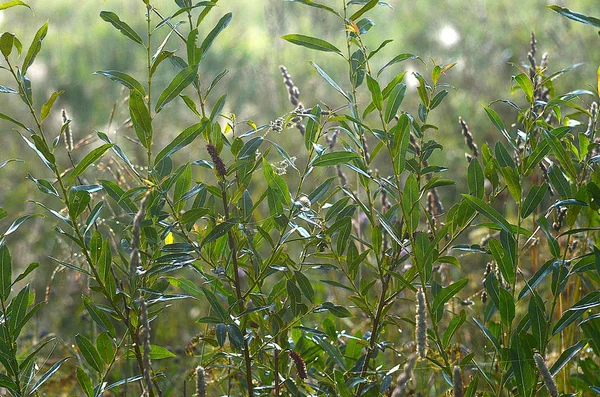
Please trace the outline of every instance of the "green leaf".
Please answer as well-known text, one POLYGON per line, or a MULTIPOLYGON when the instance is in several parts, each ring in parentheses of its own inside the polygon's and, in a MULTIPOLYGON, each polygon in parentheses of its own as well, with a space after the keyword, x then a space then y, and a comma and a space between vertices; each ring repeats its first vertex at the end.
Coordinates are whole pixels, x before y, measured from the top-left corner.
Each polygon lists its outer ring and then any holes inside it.
POLYGON ((338 48, 324 40, 317 38, 303 35, 299 34, 291 34, 280 37, 283 39, 291 43, 311 49, 319 51, 328 52, 334 52, 342 55, 342 52, 338 48))
POLYGON ((17 230, 20 226, 28 220, 37 217, 44 216, 41 214, 27 214, 16 219, 6 231, 2 236, 7 236, 11 234, 17 230))
POLYGON ((290 196, 289 190, 287 184, 283 178, 275 173, 272 166, 268 163, 264 157, 263 157, 262 161, 263 165, 263 174, 267 183, 272 190, 275 191, 280 198, 285 204, 289 205, 291 201, 290 196))
POLYGON ((240 329, 234 324, 230 324, 228 325, 227 326, 227 331, 229 339, 232 344, 236 349, 240 349, 241 350, 244 346, 244 338, 242 333, 240 329))
POLYGON ((587 305, 591 303, 596 303, 600 297, 600 291, 595 291, 590 293, 573 305, 573 307, 564 312, 562 316, 555 325, 553 329, 552 335, 556 335, 572 323, 581 317, 588 309, 587 305))
POLYGON ((303 294, 310 302, 314 302, 314 291, 311 284, 310 280, 301 272, 300 271, 296 271, 294 272, 296 279, 296 280, 303 294))
POLYGON ((443 347, 446 348, 449 346, 452 337, 465 322, 466 320, 466 315, 464 310, 461 310, 460 315, 452 317, 444 333, 442 343, 443 347))
POLYGON ((508 251, 495 239, 491 239, 489 242, 489 246, 493 256, 497 263, 503 276, 508 282, 512 284, 515 279, 515 271, 513 262, 510 256, 508 251))
POLYGON ((64 90, 61 90, 61 91, 53 93, 46 103, 42 106, 41 110, 40 117, 42 121, 45 120, 50 113, 52 107, 57 98, 64 93, 64 90))
POLYGON ((511 366, 513 370, 518 392, 517 395, 524 397, 531 397, 535 383, 536 372, 531 363, 533 361, 532 356, 530 351, 526 350, 521 341, 521 339, 526 335, 522 334, 513 336, 510 352, 511 366))
POLYGON ((514 149, 516 146, 513 140, 510 136, 503 123, 499 115, 495 111, 488 107, 484 105, 484 109, 492 123, 504 136, 514 149))
POLYGON ((175 139, 159 152, 154 161, 155 165, 159 163, 163 158, 168 157, 190 144, 204 131, 207 126, 207 120, 193 125, 187 128, 176 137, 175 139))
POLYGON ((92 319, 98 326, 101 329, 108 332, 110 335, 115 336, 116 334, 116 330, 107 314, 99 308, 86 296, 82 296, 83 303, 86 310, 92 319))
POLYGON ((110 23, 124 35, 132 40, 136 43, 144 45, 143 41, 139 35, 126 23, 120 20, 117 14, 107 11, 100 12, 100 17, 105 21, 110 23))
POLYGON ((497 339, 486 326, 477 319, 477 318, 474 317, 472 318, 475 323, 482 331, 486 337, 492 344, 497 352, 499 353, 501 349, 500 346, 499 342, 497 339))
POLYGON ((530 190, 522 206, 521 213, 521 218, 523 219, 527 218, 530 214, 534 212, 546 195, 548 191, 548 185, 545 183, 540 186, 533 186, 530 190))
POLYGON ((385 114, 385 120, 388 124, 392 120, 393 120, 397 113, 399 108, 401 105, 405 96, 406 88, 406 84, 398 84, 393 88, 386 105, 385 114))
POLYGON ((548 176, 551 184, 554 189, 559 193, 562 198, 568 198, 572 196, 571 186, 560 168, 553 164, 548 168, 548 176))
POLYGON ((319 312, 323 310, 327 310, 336 317, 341 318, 346 318, 353 317, 352 313, 345 307, 340 305, 336 305, 330 302, 325 302, 319 306, 321 307, 316 308, 314 312, 319 312))
POLYGON ((110 335, 106 332, 102 332, 96 339, 96 346, 99 353, 101 357, 106 364, 110 364, 114 357, 114 344, 112 339, 110 335))
POLYGON ((227 222, 223 222, 217 225, 206 235, 202 241, 201 246, 203 246, 216 240, 229 232, 230 229, 235 225, 231 220, 227 222))
POLYGON ((0 247, 0 298, 4 301, 6 301, 10 293, 12 282, 12 261, 10 253, 8 248, 5 244, 1 244, 0 247))
POLYGON ((129 108, 131 119, 133 123, 136 134, 141 143, 145 148, 149 148, 151 145, 153 134, 152 120, 149 113, 146 102, 140 93, 136 90, 132 90, 130 94, 129 103, 129 108))
POLYGON ((132 90, 136 90, 140 93, 142 97, 146 96, 145 90, 141 83, 132 77, 125 73, 115 70, 108 70, 104 71, 97 71, 92 74, 97 75, 101 75, 106 77, 114 81, 119 83, 132 90))
POLYGON ((469 280, 465 278, 458 281, 454 283, 449 285, 441 290, 436 296, 432 305, 432 312, 436 312, 441 308, 453 297, 459 292, 468 284, 469 280))
POLYGON ((13 285, 22 280, 41 265, 37 262, 33 262, 14 280, 13 285))
POLYGON ((156 104, 155 111, 158 112, 169 102, 174 99, 188 86, 193 82, 197 75, 198 68, 198 64, 194 65, 190 65, 182 69, 175 77, 160 95, 156 104))
POLYGON ((581 340, 574 345, 570 347, 563 351, 563 352, 556 361, 549 369, 552 376, 556 376, 559 372, 572 358, 577 356, 580 351, 587 345, 589 341, 588 339, 583 339, 585 340, 581 340))
POLYGON ((377 109, 381 111, 383 107, 383 98, 380 86, 376 79, 367 74, 366 79, 367 77, 367 84, 368 88, 371 93, 373 103, 377 109))
POLYGON ((515 316, 515 304, 514 300, 512 296, 508 291, 503 288, 499 288, 499 310, 501 317, 501 322, 508 327, 510 326, 515 316))
POLYGON ((216 26, 212 29, 203 41, 200 47, 200 50, 203 58, 212 44, 216 37, 228 26, 231 21, 232 17, 232 13, 228 13, 222 17, 218 22, 216 26))
POLYGON ((471 207, 489 219, 508 233, 512 233, 512 229, 510 223, 496 210, 482 200, 470 195, 462 194, 462 196, 467 202, 471 207))
POLYGON ((556 137, 547 132, 545 132, 548 142, 554 153, 556 157, 569 176, 573 180, 577 180, 577 173, 570 156, 567 153, 563 145, 560 140, 556 137))
POLYGON ((347 163, 355 159, 360 159, 361 157, 358 153, 346 151, 344 152, 334 152, 326 153, 315 158, 316 159, 312 162, 312 166, 332 166, 344 163, 347 163))
POLYGON ((224 322, 229 322, 229 316, 226 310, 221 306, 213 292, 202 286, 201 285, 201 290, 209 302, 210 305, 214 311, 220 318, 224 322))
POLYGON ((0 10, 2 10, 17 6, 24 6, 31 9, 31 7, 27 4, 20 0, 13 0, 5 2, 1 4, 0 5, 0 10))
POLYGON ((91 378, 87 374, 83 369, 78 367, 76 372, 76 376, 80 385, 81 389, 83 390, 87 397, 92 397, 93 395, 93 386, 91 378))
POLYGON ((533 85, 529 79, 529 77, 523 73, 520 74, 514 77, 514 79, 522 90, 523 90, 527 97, 528 101, 532 102, 534 91, 533 85))
POLYGON ((21 73, 23 76, 26 75, 28 69, 33 63, 37 55, 41 49, 41 45, 43 40, 47 34, 48 30, 48 20, 39 30, 38 30, 26 55, 23 62, 21 73))
POLYGON ((40 387, 58 371, 63 364, 72 357, 67 357, 62 359, 57 362, 45 373, 42 376, 29 391, 29 396, 36 395, 35 391, 40 387))
POLYGON ((88 364, 99 373, 102 373, 104 366, 104 364, 97 350, 90 340, 86 337, 78 333, 75 337, 76 343, 83 357, 88 364))
POLYGON ((546 343, 547 325, 547 320, 544 303, 543 301, 537 292, 533 291, 533 292, 528 305, 528 313, 532 329, 532 333, 537 342, 537 349, 543 351, 546 343))
POLYGON ((350 20, 354 21, 360 17, 368 11, 376 6, 379 2, 379 0, 370 0, 361 8, 356 12, 350 16, 350 20))
POLYGON ((18 121, 5 114, 1 113, 0 114, 0 119, 2 119, 10 122, 28 131, 30 131, 29 130, 25 125, 18 121))
POLYGON ((173 353, 167 349, 163 347, 155 345, 150 345, 150 359, 153 360, 158 360, 176 357, 176 354, 173 353))
POLYGON ((484 175, 483 170, 478 160, 479 159, 474 158, 469 164, 468 171, 468 182, 469 190, 470 194, 480 199, 484 199, 484 175))
POLYGON ((85 171, 88 167, 99 159, 109 149, 114 145, 112 144, 105 144, 93 150, 85 156, 69 175, 67 182, 68 185, 71 185, 75 179, 85 171))
POLYGON ((568 18, 576 21, 582 23, 591 25, 597 28, 600 28, 600 19, 575 12, 570 10, 566 8, 555 5, 549 5, 547 7, 560 14, 568 18))
POLYGON ((382 72, 388 67, 392 65, 406 60, 413 59, 420 59, 419 57, 413 54, 405 53, 403 53, 398 55, 391 60, 387 63, 378 71, 377 76, 381 75, 382 72))
POLYGON ((352 100, 348 94, 333 80, 330 76, 315 63, 311 61, 310 62, 311 64, 324 79, 346 99, 346 100, 351 102, 352 100))

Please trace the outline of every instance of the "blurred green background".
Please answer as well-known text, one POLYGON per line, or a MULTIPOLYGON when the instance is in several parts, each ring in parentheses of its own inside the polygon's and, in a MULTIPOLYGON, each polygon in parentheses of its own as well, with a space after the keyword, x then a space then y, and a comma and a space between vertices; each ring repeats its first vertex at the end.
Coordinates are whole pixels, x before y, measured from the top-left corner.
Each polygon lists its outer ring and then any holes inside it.
MULTIPOLYGON (((425 76, 431 75, 432 59, 438 64, 458 63, 442 80, 455 87, 441 106, 433 112, 430 122, 440 128, 429 136, 444 145, 443 158, 434 157, 430 163, 447 165, 458 186, 439 190, 448 209, 465 187, 465 150, 458 123, 459 115, 467 121, 479 145, 500 139, 481 107, 498 98, 510 98, 511 75, 519 73, 512 64, 525 64, 532 30, 537 36, 538 59, 544 51, 549 53, 549 69, 554 72, 577 62, 583 65, 555 83, 558 93, 596 85, 600 40, 595 30, 561 17, 545 7, 549 2, 542 0, 426 0, 412 1, 388 0, 391 7, 379 6, 370 16, 375 25, 364 37, 365 44, 374 50, 384 39, 394 39, 372 62, 377 69, 399 53, 416 53, 428 64, 427 69, 419 61, 409 61, 389 67, 381 76, 382 85, 403 70, 418 71, 425 76)), ((31 0, 33 12, 23 7, 0 12, 0 30, 14 32, 27 47, 36 31, 46 19, 50 21, 49 32, 38 57, 28 74, 32 81, 35 101, 38 109, 54 91, 65 90, 45 124, 47 131, 56 136, 60 130, 59 108, 67 108, 76 142, 97 130, 109 132, 141 165, 144 153, 121 136, 135 136, 124 124, 129 115, 122 86, 92 73, 98 70, 117 69, 144 80, 145 52, 98 17, 101 10, 112 10, 142 35, 145 30, 145 7, 140 0, 31 0), (111 110, 116 101, 117 105, 111 130, 107 131, 111 110)), ((209 107, 223 93, 228 92, 226 111, 235 113, 238 121, 252 120, 259 125, 268 123, 292 110, 278 65, 285 65, 301 92, 301 100, 307 108, 320 102, 334 108, 344 101, 321 77, 307 61, 314 60, 343 87, 349 88, 345 62, 337 55, 314 52, 295 46, 280 39, 283 34, 299 33, 323 38, 344 49, 343 26, 335 18, 309 7, 283 0, 221 0, 200 27, 200 37, 204 37, 222 15, 233 11, 233 21, 218 38, 199 68, 204 85, 224 69, 230 70, 209 101, 209 107)), ((82 316, 81 294, 86 284, 70 272, 53 273, 56 266, 47 255, 75 256, 70 247, 53 232, 54 219, 31 221, 10 239, 14 262, 23 266, 38 260, 42 265, 36 275, 37 293, 41 298, 50 284, 51 301, 39 317, 32 337, 53 330, 69 339, 87 322, 82 316)), ((19 157, 24 163, 12 163, 0 170, 0 205, 11 215, 0 222, 0 230, 5 230, 14 218, 27 212, 41 212, 29 200, 41 200, 35 184, 25 179, 29 171, 37 177, 48 176, 35 156, 6 122, 0 122, 0 161, 19 157)), ((178 99, 170 103, 155 121, 156 147, 162 147, 194 120, 194 116, 178 99)), ((171 313, 160 320, 173 325, 160 335, 161 342, 178 352, 200 328, 192 322, 200 315, 197 308, 188 313, 171 313)), ((0 111, 29 124, 29 116, 20 100, 1 94, 0 111)), ((558 4, 591 15, 600 15, 597 0, 554 1, 558 4)), ((155 99, 175 74, 174 68, 166 61, 157 72, 153 93, 155 99)), ((294 155, 302 139, 295 129, 286 129, 280 137, 272 136, 294 155)), ((418 101, 413 81, 409 79, 409 95, 402 108, 415 114, 418 101)), ((180 160, 206 158, 202 146, 194 145, 178 155, 180 160)), ((173 0, 158 0, 152 2, 165 17, 178 9, 173 0)), ((174 34, 165 47, 185 58, 185 49, 174 34)), ((508 126, 516 117, 509 107, 497 106, 497 110, 508 126)), ((154 49, 169 31, 164 25, 155 33, 154 49)), ((0 84, 11 86, 7 72, 0 71, 0 84)), ((325 4, 340 9, 342 1, 321 0, 325 4)), ((359 100, 366 106, 367 96, 363 85, 359 100)), ((74 156, 80 158, 90 149, 85 147, 74 156)), ((239 125, 242 132, 250 127, 239 125)), ((154 25, 160 21, 153 16, 154 25)))

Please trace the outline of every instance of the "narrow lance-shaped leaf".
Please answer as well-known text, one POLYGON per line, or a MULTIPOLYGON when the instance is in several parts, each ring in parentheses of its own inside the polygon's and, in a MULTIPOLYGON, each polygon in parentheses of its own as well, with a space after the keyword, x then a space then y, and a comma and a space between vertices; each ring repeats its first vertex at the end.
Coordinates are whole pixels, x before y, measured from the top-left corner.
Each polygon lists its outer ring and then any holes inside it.
POLYGON ((512 229, 510 223, 496 210, 482 200, 470 195, 462 194, 462 196, 467 202, 471 207, 489 219, 503 229, 509 233, 512 233, 512 229))
POLYGON ((406 88, 406 84, 400 84, 395 86, 390 94, 389 98, 386 105, 385 116, 385 121, 388 123, 393 120, 397 113, 399 108, 402 103, 405 96, 406 88))
POLYGON ((328 74, 315 63, 311 61, 310 62, 311 64, 324 79, 335 89, 342 95, 343 95, 346 100, 351 101, 351 99, 347 93, 331 78, 328 74))
POLYGON ((157 155, 154 163, 158 164, 163 158, 168 157, 193 142, 197 136, 199 136, 206 127, 208 123, 205 121, 200 123, 195 124, 187 128, 182 132, 157 155))
POLYGON ((110 144, 105 144, 93 150, 84 157, 81 161, 70 174, 67 182, 69 186, 73 182, 76 177, 80 175, 92 164, 96 161, 109 149, 114 145, 110 144))
POLYGON ((380 86, 376 79, 367 74, 367 84, 368 88, 371 93, 372 100, 376 108, 381 111, 383 107, 383 98, 380 86))
POLYGON ((212 44, 216 37, 228 26, 232 19, 232 13, 228 13, 222 17, 218 22, 216 26, 212 29, 203 41, 200 47, 201 55, 202 59, 205 56, 212 44))
POLYGON ((88 364, 94 369, 100 373, 102 372, 104 365, 100 356, 97 350, 94 346, 89 339, 82 335, 79 334, 75 336, 76 343, 83 357, 88 364))
POLYGON ((52 107, 57 98, 64 93, 64 90, 61 90, 61 91, 53 93, 46 103, 42 106, 41 110, 40 117, 42 121, 46 119, 50 113, 52 107))
POLYGON ((291 43, 311 49, 319 51, 328 52, 333 52, 337 53, 341 55, 342 53, 338 48, 326 41, 318 38, 303 35, 299 34, 290 34, 280 37, 283 39, 291 43))
POLYGON ((529 192, 523 204, 521 211, 521 217, 524 219, 532 213, 537 207, 546 195, 548 191, 548 185, 545 183, 540 186, 533 186, 529 192))
POLYGON ((148 111, 147 105, 142 96, 139 92, 135 90, 131 92, 129 102, 129 110, 136 134, 142 145, 147 148, 151 145, 153 134, 152 120, 148 111))
POLYGON ((360 154, 353 152, 331 152, 319 156, 312 162, 312 166, 331 166, 349 162, 355 159, 361 158, 360 154))
POLYGON ((26 75, 28 68, 31 66, 37 55, 41 49, 41 45, 43 40, 47 34, 48 30, 48 20, 37 32, 23 62, 22 69, 22 76, 26 75))
POLYGON ((197 75, 198 68, 198 64, 194 65, 190 65, 181 70, 175 77, 163 92, 159 96, 155 109, 157 113, 169 102, 175 98, 188 86, 193 82, 197 75))
POLYGON ((368 11, 376 6, 379 2, 379 0, 370 0, 361 8, 356 12, 350 16, 350 20, 354 21, 360 17, 368 11))
POLYGON ((0 5, 0 10, 2 10, 17 6, 24 6, 31 9, 31 7, 27 4, 20 0, 13 0, 5 2, 1 4, 0 5))
POLYGON ((126 23, 120 20, 117 14, 107 11, 102 11, 99 16, 105 21, 110 23, 124 35, 139 44, 144 44, 140 36, 126 23))
POLYGON ((547 7, 554 11, 568 18, 576 21, 582 23, 591 25, 597 28, 600 28, 600 19, 582 14, 557 5, 552 5, 547 7))
POLYGON ((439 309, 453 297, 468 284, 469 280, 467 279, 462 279, 442 289, 435 298, 432 307, 432 312, 436 312, 439 309))
POLYGON ((145 90, 141 83, 132 77, 125 73, 119 71, 113 70, 109 70, 105 71, 97 71, 92 74, 98 75, 102 75, 112 80, 121 84, 130 89, 136 89, 143 97, 147 96, 145 90))
POLYGON ((4 301, 6 301, 10 292, 12 277, 12 262, 10 254, 8 248, 4 243, 0 247, 0 298, 4 301))

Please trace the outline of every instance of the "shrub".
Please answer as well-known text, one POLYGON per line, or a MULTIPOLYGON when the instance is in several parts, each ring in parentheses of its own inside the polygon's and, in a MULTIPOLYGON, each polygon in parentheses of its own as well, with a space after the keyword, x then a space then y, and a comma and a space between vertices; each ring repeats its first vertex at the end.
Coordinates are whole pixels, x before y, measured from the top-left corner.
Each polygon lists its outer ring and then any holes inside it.
MULTIPOLYGON (((70 370, 84 395, 291 395, 370 396, 389 395, 520 396, 599 393, 600 319, 600 250, 596 247, 600 193, 598 167, 597 88, 557 94, 553 82, 569 69, 551 73, 546 56, 539 57, 533 35, 526 65, 516 65, 511 89, 517 99, 497 101, 483 108, 500 139, 477 146, 465 120, 458 118, 466 144, 467 190, 453 203, 441 203, 438 191, 455 183, 443 177, 446 167, 430 163, 432 154, 443 150, 430 117, 450 92, 445 79, 455 64, 428 64, 413 54, 399 54, 376 71, 373 60, 389 40, 371 49, 363 39, 374 24, 366 16, 380 1, 349 1, 340 10, 308 0, 294 0, 330 15, 343 31, 344 47, 306 34, 286 34, 282 39, 346 63, 348 78, 332 77, 314 61, 311 65, 346 105, 334 109, 324 104, 303 105, 290 71, 281 67, 292 110, 269 124, 241 123, 234 114, 224 113, 227 93, 215 98, 223 72, 208 82, 201 63, 233 17, 229 12, 201 39, 198 28, 217 2, 175 0, 178 10, 167 17, 145 0, 147 32, 142 36, 111 11, 101 12, 101 18, 145 50, 143 79, 112 70, 96 72, 126 87, 133 140, 147 159, 141 172, 108 132, 96 132, 100 144, 82 156, 74 146, 68 114, 62 110, 62 128, 55 134, 45 122, 61 92, 54 93, 41 108, 34 104, 27 72, 42 47, 49 24, 40 27, 27 51, 12 33, 0 37, 0 49, 14 84, 1 90, 24 103, 32 118, 24 122, 0 113, 41 160, 28 177, 48 200, 34 202, 57 220, 57 235, 79 250, 79 259, 51 258, 55 263, 90 281, 81 299, 93 331, 45 338, 30 344, 20 334, 43 305, 26 285, 17 292, 16 286, 40 265, 33 262, 17 278, 7 244, 11 234, 38 213, 18 217, 0 239, 1 364, 0 385, 15 397, 59 392, 49 378, 70 370), (179 376, 161 371, 176 354, 154 342, 169 325, 159 321, 173 306, 195 305, 201 310, 197 335, 188 343, 189 367, 178 365, 179 376), (154 123, 173 102, 187 107, 198 119, 165 146, 157 148, 154 123), (402 106, 407 90, 405 71, 386 81, 381 73, 407 60, 420 61, 427 74, 414 72, 420 104, 412 112, 402 106), (161 91, 152 83, 155 71, 171 64, 173 80, 161 91), (62 343, 67 354, 42 371, 43 355, 62 343), (461 253, 473 254, 486 270, 461 268, 461 253), (114 179, 102 179, 97 166, 113 155, 114 179), (284 134, 301 134, 303 146, 289 153, 284 134), (510 105, 516 120, 506 124, 493 108, 510 105), (184 162, 178 152, 189 145, 200 159, 184 162), (114 228, 100 217, 125 219, 126 227, 114 228), (180 39, 179 57, 168 37, 180 39), (183 26, 173 23, 178 16, 188 18, 183 26), (474 244, 475 233, 484 233, 483 240, 474 244)), ((563 15, 599 27, 597 20, 560 7, 552 8, 563 15)), ((0 4, 0 9, 27 5, 19 0, 0 4)))

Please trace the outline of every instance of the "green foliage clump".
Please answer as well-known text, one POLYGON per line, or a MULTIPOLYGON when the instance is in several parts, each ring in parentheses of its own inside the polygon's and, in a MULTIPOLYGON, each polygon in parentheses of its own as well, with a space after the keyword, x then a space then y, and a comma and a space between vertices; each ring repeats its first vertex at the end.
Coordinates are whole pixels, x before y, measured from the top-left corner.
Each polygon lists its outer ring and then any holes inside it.
MULTIPOLYGON (((430 115, 439 111, 453 87, 445 82, 455 63, 429 65, 416 55, 402 52, 376 69, 373 63, 390 39, 372 49, 362 40, 375 25, 368 16, 382 1, 344 1, 340 9, 308 0, 293 0, 328 15, 341 28, 343 47, 303 33, 287 33, 281 39, 342 63, 348 76, 334 76, 316 62, 310 63, 342 106, 304 103, 288 69, 280 67, 293 110, 269 123, 241 122, 227 110, 227 93, 216 94, 227 71, 206 77, 202 64, 234 16, 226 12, 213 27, 203 30, 206 15, 220 9, 215 1, 175 0, 176 11, 168 15, 143 0, 147 31, 142 35, 114 12, 104 11, 99 16, 118 31, 114 39, 131 40, 142 49, 143 79, 113 69, 96 72, 123 87, 130 131, 122 137, 111 133, 112 117, 106 132, 95 131, 100 145, 80 155, 66 110, 61 111, 62 127, 55 131, 45 122, 63 91, 54 92, 42 107, 34 103, 28 72, 42 48, 49 24, 43 24, 27 48, 9 31, 0 36, 4 72, 12 77, 12 86, 1 86, 1 92, 23 103, 31 117, 25 122, 0 112, 0 116, 41 160, 26 176, 41 192, 30 201, 43 212, 19 216, 0 237, 0 386, 13 396, 59 395, 226 396, 479 396, 590 395, 600 392, 600 251, 597 247, 600 200, 598 86, 559 94, 553 83, 571 68, 550 72, 545 55, 539 58, 533 34, 526 64, 516 65, 510 88, 517 100, 496 100, 483 109, 499 139, 478 147, 465 120, 458 118, 467 148, 465 169, 452 170, 451 175, 467 174, 467 190, 451 202, 442 203, 439 192, 456 182, 444 177, 443 150, 430 115), (19 276, 8 246, 12 233, 42 215, 55 224, 56 237, 77 251, 77 257, 49 257, 58 270, 72 272, 85 282, 81 299, 84 326, 70 334, 49 334, 40 339, 22 335, 55 294, 40 300, 23 281, 41 265, 34 261, 19 276), (163 147, 158 146, 156 122, 177 105, 197 119, 163 147), (406 61, 419 62, 424 72, 415 72, 417 108, 406 107, 407 72, 396 70, 406 61), (163 322, 167 312, 196 309, 194 330, 163 322), (133 142, 146 160, 143 167, 135 166, 117 138, 133 142), (165 331, 190 339, 183 353, 160 341, 165 331), (171 80, 158 88, 154 78, 158 68, 171 72, 171 80), (289 148, 284 134, 301 134, 301 147, 289 148), (482 265, 477 271, 463 267, 466 254, 482 265), (507 124, 496 109, 505 105, 515 118, 507 124), (192 147, 197 160, 185 161, 181 153, 192 147)), ((553 5, 557 13, 599 28, 599 20, 553 5)), ((0 10, 29 5, 17 0, 0 4, 0 10)), ((9 215, 0 208, 0 219, 9 215)))

